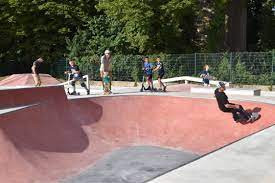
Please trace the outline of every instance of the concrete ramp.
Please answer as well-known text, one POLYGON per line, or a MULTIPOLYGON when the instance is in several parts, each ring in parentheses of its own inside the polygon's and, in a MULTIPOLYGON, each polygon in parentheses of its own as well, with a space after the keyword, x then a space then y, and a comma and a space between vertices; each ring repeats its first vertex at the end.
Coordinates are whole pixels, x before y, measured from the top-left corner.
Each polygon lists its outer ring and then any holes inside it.
MULTIPOLYGON (((3 80, 0 81, 0 86, 11 87, 33 86, 35 85, 34 80, 32 74, 14 74, 8 77, 3 80)), ((42 85, 56 85, 61 83, 56 79, 51 76, 52 75, 46 74, 40 74, 41 82, 42 80, 42 85)))
MULTIPOLYGON (((0 110, 25 105, 32 105, 17 111, 0 114, 0 180, 5 183, 56 182, 75 176, 98 162, 102 158, 116 150, 131 146, 156 146, 171 149, 201 156, 275 124, 274 105, 246 102, 242 103, 245 108, 253 109, 257 107, 261 112, 262 117, 257 122, 248 124, 234 123, 230 114, 226 114, 219 111, 215 100, 174 97, 148 96, 134 96, 102 97, 83 99, 67 100, 63 87, 58 86, 54 87, 48 87, 7 90, 0 90, 0 110)), ((165 169, 161 173, 169 170, 165 169)))

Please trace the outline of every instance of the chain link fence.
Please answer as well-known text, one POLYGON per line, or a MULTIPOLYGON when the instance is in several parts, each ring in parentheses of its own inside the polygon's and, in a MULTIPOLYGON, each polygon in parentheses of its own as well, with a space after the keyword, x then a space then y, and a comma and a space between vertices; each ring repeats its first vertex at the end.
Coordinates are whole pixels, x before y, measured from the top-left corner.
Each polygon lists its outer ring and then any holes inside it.
MULTIPOLYGON (((155 64, 157 56, 160 56, 165 68, 165 78, 169 78, 181 76, 193 76, 198 77, 206 64, 210 66, 210 74, 219 80, 228 81, 237 84, 274 85, 275 77, 275 51, 269 52, 254 52, 226 53, 205 53, 183 54, 149 55, 149 61, 155 64)), ((142 70, 142 60, 143 56, 139 55, 114 55, 112 59, 112 70, 113 80, 120 81, 141 81, 143 73, 142 70)), ((77 62, 84 74, 88 74, 92 80, 100 80, 99 74, 100 60, 100 56, 94 56, 94 57, 85 59, 77 62)), ((58 76, 61 77, 66 69, 67 64, 65 59, 62 59, 56 63, 54 69, 58 76)))

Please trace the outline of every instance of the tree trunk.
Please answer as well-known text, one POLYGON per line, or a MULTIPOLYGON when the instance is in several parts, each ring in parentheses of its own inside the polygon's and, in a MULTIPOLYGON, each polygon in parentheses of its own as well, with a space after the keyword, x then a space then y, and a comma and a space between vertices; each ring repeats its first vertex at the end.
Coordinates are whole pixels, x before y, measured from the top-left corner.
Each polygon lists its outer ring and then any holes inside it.
POLYGON ((231 0, 228 7, 228 16, 227 23, 226 36, 225 38, 226 42, 226 46, 229 51, 246 51, 246 41, 247 15, 247 0, 231 0))

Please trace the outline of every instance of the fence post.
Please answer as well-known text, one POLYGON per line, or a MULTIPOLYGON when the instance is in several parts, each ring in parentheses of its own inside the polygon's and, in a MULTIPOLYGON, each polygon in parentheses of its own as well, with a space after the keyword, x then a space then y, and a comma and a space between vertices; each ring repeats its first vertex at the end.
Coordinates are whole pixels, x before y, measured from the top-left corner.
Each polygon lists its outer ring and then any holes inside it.
POLYGON ((273 49, 272 52, 272 64, 271 68, 272 66, 271 73, 271 89, 273 92, 273 86, 275 83, 274 79, 275 81, 274 65, 275 67, 274 62, 275 64, 275 49, 273 49))
POLYGON ((233 68, 232 64, 233 62, 232 61, 233 57, 233 53, 231 51, 230 56, 230 82, 232 82, 232 68, 233 68))
POLYGON ((273 77, 274 68, 275 56, 275 49, 273 49, 272 52, 272 68, 271 73, 273 77))
POLYGON ((195 62, 195 76, 197 73, 197 56, 196 52, 194 56, 195 62))

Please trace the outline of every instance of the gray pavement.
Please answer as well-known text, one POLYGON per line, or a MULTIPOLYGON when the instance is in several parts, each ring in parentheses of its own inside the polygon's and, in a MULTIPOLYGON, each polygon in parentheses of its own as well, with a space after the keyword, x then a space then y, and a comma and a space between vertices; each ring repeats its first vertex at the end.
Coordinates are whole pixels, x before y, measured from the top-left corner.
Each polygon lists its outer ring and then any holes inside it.
POLYGON ((61 182, 66 183, 142 183, 147 180, 151 179, 170 170, 185 164, 199 157, 198 155, 187 152, 170 149, 163 148, 152 146, 133 146, 114 151, 100 160, 97 161, 95 165, 76 176, 63 181, 61 182))
MULTIPOLYGON (((113 96, 134 95, 145 95, 172 96, 183 97, 200 98, 215 99, 213 94, 198 94, 194 93, 177 91, 178 92, 169 91, 169 86, 168 88, 168 92, 162 93, 164 92, 152 92, 154 93, 148 92, 140 92, 138 87, 112 87, 112 90, 113 94, 108 96, 113 96)), ((230 100, 245 101, 250 101, 264 103, 275 104, 275 96, 250 96, 228 95, 230 100)), ((69 99, 84 98, 94 97, 103 96, 103 94, 102 87, 97 86, 93 86, 92 88, 91 86, 91 94, 87 96, 86 93, 85 89, 80 88, 76 89, 82 94, 79 96, 68 96, 69 99)))
POLYGON ((147 183, 274 183, 275 181, 275 125, 254 135, 246 138, 222 149, 200 159, 175 170, 147 183))

